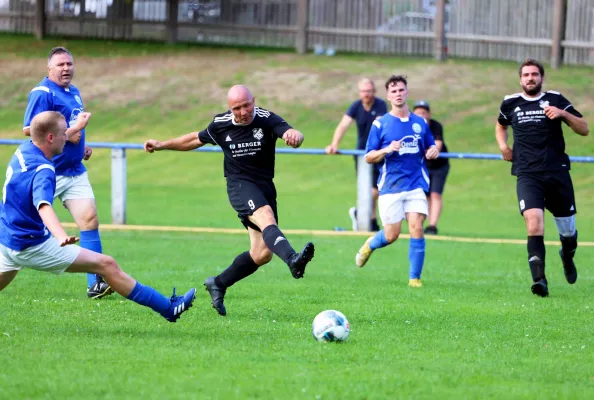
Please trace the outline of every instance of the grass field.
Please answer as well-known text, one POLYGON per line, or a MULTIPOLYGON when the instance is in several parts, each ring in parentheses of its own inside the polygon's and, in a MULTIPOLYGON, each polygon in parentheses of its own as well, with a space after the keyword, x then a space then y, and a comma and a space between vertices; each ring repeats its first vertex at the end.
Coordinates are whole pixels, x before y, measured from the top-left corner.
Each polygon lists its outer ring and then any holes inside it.
MULTIPOLYGON (((592 268, 594 247, 579 247, 577 259, 580 278, 575 286, 566 285, 554 246, 547 246, 551 297, 543 300, 530 295, 525 245, 428 241, 423 290, 407 288, 407 239, 376 253, 364 270, 354 268, 353 258, 364 237, 293 235, 288 237, 297 248, 313 238, 318 252, 304 279, 296 282, 278 259, 248 279, 230 289, 227 297, 228 317, 222 319, 210 307, 208 295, 200 289, 194 308, 176 324, 167 324, 152 312, 114 295, 98 303, 85 300, 83 276, 56 277, 25 270, 0 297, 0 398, 301 398, 305 399, 462 398, 507 398, 588 399, 594 397, 592 268), (316 344, 311 336, 311 320, 323 309, 338 309, 346 314, 354 328, 349 342, 343 345, 316 344)), ((451 151, 496 153, 493 126, 502 97, 519 89, 515 63, 452 60, 440 65, 431 60, 347 55, 325 58, 267 51, 62 40, 34 41, 26 37, 0 36, 0 137, 20 138, 27 93, 43 77, 46 53, 55 45, 66 45, 74 52, 77 69, 75 80, 92 115, 87 140, 139 143, 150 137, 162 139, 204 128, 215 113, 224 111, 226 87, 243 82, 252 88, 260 106, 275 111, 306 135, 305 148, 320 148, 329 143, 336 124, 356 94, 355 83, 366 74, 381 83, 392 73, 408 74, 411 101, 422 98, 432 102, 435 117, 444 124, 446 140, 451 151)), ((132 224, 240 228, 226 198, 221 154, 148 154, 131 151, 128 155, 128 222, 132 224)), ((174 284, 182 292, 224 269, 248 245, 247 234, 102 231, 104 249, 137 279, 168 294, 174 284)), ((493 161, 453 160, 446 190, 440 234, 465 237, 523 239, 526 231, 517 210, 514 179, 509 174, 509 164, 493 161)), ((278 155, 277 160, 280 224, 283 229, 330 229, 350 226, 347 210, 355 201, 355 179, 352 157, 278 155)), ((561 91, 594 125, 594 97, 591 93, 591 68, 565 68, 559 71, 547 70, 547 88, 561 91)), ((575 164, 572 174, 576 191, 580 240, 594 241, 594 176, 591 165, 575 164)), ((86 164, 96 193, 101 222, 110 223, 110 152, 99 149, 86 164)), ((566 132, 569 155, 593 155, 592 140, 566 132)), ((0 161, 6 164, 15 147, 0 145, 0 161)), ((548 216, 546 240, 556 240, 554 224, 548 216)), ((342 147, 353 148, 356 134, 351 129, 342 147)), ((63 210, 58 210, 64 221, 71 221, 63 210)))

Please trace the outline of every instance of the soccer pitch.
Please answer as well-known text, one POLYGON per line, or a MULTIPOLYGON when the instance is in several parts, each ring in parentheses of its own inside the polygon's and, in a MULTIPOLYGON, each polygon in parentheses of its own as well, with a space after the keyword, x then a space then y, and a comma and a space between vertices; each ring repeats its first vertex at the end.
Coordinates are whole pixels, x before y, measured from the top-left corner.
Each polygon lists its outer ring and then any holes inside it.
MULTIPOLYGON (((408 239, 377 251, 362 270, 354 266, 354 255, 366 237, 342 235, 286 234, 296 249, 312 239, 317 252, 302 281, 292 279, 286 266, 277 259, 246 280, 230 288, 226 297, 228 317, 217 316, 201 283, 219 272, 250 245, 246 234, 210 232, 118 231, 102 230, 103 247, 131 276, 169 295, 173 285, 181 292, 196 286, 199 290, 193 308, 174 325, 117 295, 96 302, 86 300, 84 275, 56 276, 29 271, 22 272, 0 296, 0 398, 135 398, 266 399, 507 398, 594 399, 594 308, 591 263, 594 247, 580 246, 577 253, 578 283, 570 286, 565 281, 556 245, 548 245, 547 269, 552 297, 542 299, 531 295, 525 245, 428 240, 422 290, 408 288, 408 239), (323 309, 340 309, 348 318, 353 329, 347 344, 323 344, 313 341, 310 322, 323 309)), ((163 139, 204 128, 215 113, 225 110, 226 87, 241 82, 252 88, 258 104, 278 113, 307 136, 303 147, 322 148, 330 142, 336 124, 356 95, 355 84, 361 76, 370 75, 380 87, 391 73, 408 74, 411 101, 423 98, 431 102, 435 117, 444 124, 446 143, 453 152, 497 152, 493 128, 502 97, 519 89, 516 64, 458 60, 436 65, 432 60, 359 56, 315 57, 265 51, 57 40, 35 41, 28 38, 0 35, 0 137, 21 138, 22 116, 29 90, 43 77, 46 53, 55 45, 65 45, 73 51, 78 72, 74 80, 92 114, 87 141, 141 142, 149 137, 163 139)), ((220 154, 145 153, 130 151, 128 155, 128 223, 142 225, 238 229, 240 224, 227 201, 220 154)), ((525 226, 517 210, 514 181, 505 162, 454 160, 446 188, 440 232, 448 236, 524 240, 525 226)), ((346 210, 355 203, 355 179, 352 157, 278 155, 276 180, 281 229, 328 230, 351 227, 346 210)), ((594 98, 591 93, 591 68, 565 68, 559 71, 547 70, 545 88, 560 90, 594 125, 594 98)), ((580 240, 594 242, 594 176, 591 164, 574 164, 572 174, 576 191, 580 240)), ((96 195, 101 223, 110 223, 110 153, 98 149, 86 164, 96 195)), ((581 138, 565 129, 569 155, 594 155, 591 137, 581 138)), ((558 241, 552 218, 547 214, 546 240, 558 241)), ((0 160, 5 166, 15 147, 0 145, 0 160)), ((356 134, 351 128, 342 145, 352 149, 356 134)), ((67 223, 72 219, 56 204, 60 217, 67 223)))

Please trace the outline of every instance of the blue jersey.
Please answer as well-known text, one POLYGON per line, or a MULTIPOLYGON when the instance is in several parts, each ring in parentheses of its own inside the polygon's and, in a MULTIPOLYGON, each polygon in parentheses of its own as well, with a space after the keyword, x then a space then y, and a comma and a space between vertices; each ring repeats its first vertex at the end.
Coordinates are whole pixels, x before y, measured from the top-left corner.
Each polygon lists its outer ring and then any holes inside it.
POLYGON ((376 119, 387 113, 387 107, 385 101, 379 98, 375 97, 372 105, 369 111, 366 111, 361 100, 355 101, 349 108, 345 114, 354 119, 357 125, 358 134, 357 149, 365 149, 366 144, 372 124, 376 119))
POLYGON ((56 185, 55 172, 50 160, 45 157, 41 150, 29 141, 20 146, 15 152, 8 165, 2 193, 2 202, 0 206, 0 244, 15 251, 21 251, 25 249, 42 243, 52 236, 45 226, 38 212, 39 207, 43 204, 52 205, 56 185))
POLYGON ((429 177, 425 162, 425 153, 427 149, 435 144, 432 134, 425 120, 411 112, 408 118, 400 118, 387 114, 374 122, 367 142, 366 153, 375 150, 380 150, 386 147, 393 141, 401 141, 401 149, 397 152, 387 155, 380 169, 380 175, 378 181, 379 195, 411 191, 417 189, 423 189, 425 193, 429 191, 429 177))
MULTIPOLYGON (((36 115, 44 111, 56 111, 61 113, 65 118, 69 127, 74 126, 79 114, 84 111, 84 106, 79 91, 75 86, 71 85, 67 88, 63 88, 46 77, 30 92, 24 118, 24 128, 29 128, 32 120, 36 115)), ((77 176, 87 171, 82 162, 84 156, 85 134, 84 128, 81 133, 81 141, 77 144, 67 141, 65 145, 63 153, 53 158, 53 161, 57 175, 70 176, 77 176)))

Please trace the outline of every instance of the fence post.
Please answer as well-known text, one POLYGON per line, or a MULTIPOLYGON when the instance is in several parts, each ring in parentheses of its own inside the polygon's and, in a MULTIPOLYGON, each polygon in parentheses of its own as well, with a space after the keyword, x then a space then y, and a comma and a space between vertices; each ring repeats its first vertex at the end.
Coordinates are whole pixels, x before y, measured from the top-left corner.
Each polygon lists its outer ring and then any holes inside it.
POLYGON ((45 10, 46 0, 37 0, 36 3, 35 31, 36 39, 40 40, 44 39, 45 33, 45 25, 46 19, 45 10))
POLYGON ((561 43, 564 39, 565 35, 565 25, 567 2, 566 0, 554 0, 553 13, 553 33, 552 38, 551 61, 551 66, 553 69, 557 69, 561 66, 563 57, 563 48, 561 43))
POLYGON ((308 40, 308 35, 309 5, 309 0, 298 0, 297 7, 297 21, 296 44, 296 49, 297 53, 302 54, 307 53, 308 47, 307 38, 308 40))
POLYGON ((370 225, 372 206, 372 194, 371 194, 373 174, 373 169, 376 165, 368 164, 364 159, 364 155, 358 155, 357 158, 357 231, 371 231, 371 223, 370 225))
POLYGON ((126 152, 125 148, 112 148, 111 153, 112 160, 111 165, 111 185, 112 219, 112 224, 126 224, 126 205, 127 181, 126 177, 127 173, 126 152))
POLYGON ((435 35, 435 46, 434 50, 435 54, 435 59, 438 61, 445 61, 447 48, 445 44, 446 40, 445 35, 445 0, 437 0, 436 5, 436 10, 434 31, 435 35))
POLYGON ((168 9, 167 32, 167 44, 174 44, 177 42, 178 32, 178 12, 179 0, 168 0, 168 9))

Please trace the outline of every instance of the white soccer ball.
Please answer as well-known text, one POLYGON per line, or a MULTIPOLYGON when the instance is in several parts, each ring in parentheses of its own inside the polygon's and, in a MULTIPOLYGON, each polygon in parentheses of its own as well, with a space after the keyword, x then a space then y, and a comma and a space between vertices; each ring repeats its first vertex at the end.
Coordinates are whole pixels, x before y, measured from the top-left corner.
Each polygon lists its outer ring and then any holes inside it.
POLYGON ((327 310, 318 314, 314 319, 312 326, 312 330, 314 338, 319 341, 327 341, 331 342, 340 341, 344 341, 349 337, 350 331, 350 324, 345 315, 338 311, 334 310, 327 310))

